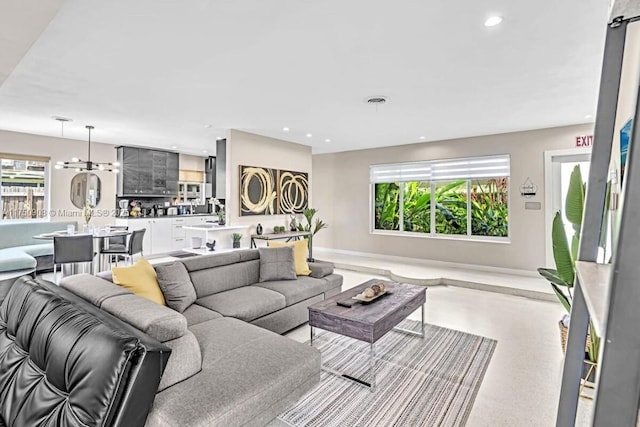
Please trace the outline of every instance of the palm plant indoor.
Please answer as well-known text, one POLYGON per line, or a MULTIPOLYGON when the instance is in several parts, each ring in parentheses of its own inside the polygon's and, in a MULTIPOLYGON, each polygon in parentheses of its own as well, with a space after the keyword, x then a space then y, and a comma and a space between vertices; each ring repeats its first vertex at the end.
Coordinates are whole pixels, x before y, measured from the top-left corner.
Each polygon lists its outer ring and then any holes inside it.
MULTIPOLYGON (((572 301, 572 291, 575 280, 575 263, 578 253, 585 198, 585 190, 586 186, 583 181, 579 166, 577 164, 572 171, 565 203, 565 216, 572 226, 573 234, 569 243, 560 211, 555 214, 552 225, 552 246, 556 269, 542 268, 537 269, 540 274, 549 281, 554 292, 565 309, 570 313, 572 301)), ((590 322, 585 356, 592 363, 597 363, 600 340, 596 334, 592 324, 590 322)), ((569 316, 565 315, 560 322, 560 328, 565 340, 569 316)), ((599 246, 603 247, 606 240, 606 234, 603 230, 601 234, 601 242, 599 246)), ((565 346, 565 341, 563 342, 563 351, 565 346)))
MULTIPOLYGON (((313 243, 313 236, 322 229, 329 227, 324 221, 319 218, 316 218, 314 223, 314 217, 318 211, 317 209, 313 208, 308 208, 303 211, 303 215, 306 221, 306 224, 299 223, 297 227, 299 231, 304 231, 311 232, 308 238, 308 244, 310 253, 312 253, 311 250, 313 243)), ((313 258, 309 257, 309 261, 314 262, 313 258)))

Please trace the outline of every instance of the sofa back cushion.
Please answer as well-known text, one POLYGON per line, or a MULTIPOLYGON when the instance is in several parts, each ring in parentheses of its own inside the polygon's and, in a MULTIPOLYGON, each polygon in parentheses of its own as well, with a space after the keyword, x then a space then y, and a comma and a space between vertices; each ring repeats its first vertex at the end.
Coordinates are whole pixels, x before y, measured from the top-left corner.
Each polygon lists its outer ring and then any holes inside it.
POLYGON ((172 340, 183 336, 187 330, 187 319, 179 313, 169 308, 132 293, 131 292, 103 279, 86 274, 67 277, 60 282, 61 287, 67 289, 121 320, 161 342, 172 340))
POLYGON ((254 284, 259 282, 260 266, 258 249, 251 249, 187 258, 182 261, 190 276, 198 298, 202 298, 213 294, 254 284))
POLYGON ((86 425, 143 426, 169 355, 170 350, 63 289, 44 281, 21 278, 12 287, 0 308, 0 425, 42 425, 75 426, 86 425))
POLYGON ((68 221, 66 222, 35 222, 13 223, 0 224, 0 236, 3 236, 0 240, 0 249, 4 248, 40 244, 46 243, 46 241, 32 238, 33 236, 45 233, 49 233, 57 231, 66 231, 67 225, 72 224, 77 227, 76 221, 68 221))

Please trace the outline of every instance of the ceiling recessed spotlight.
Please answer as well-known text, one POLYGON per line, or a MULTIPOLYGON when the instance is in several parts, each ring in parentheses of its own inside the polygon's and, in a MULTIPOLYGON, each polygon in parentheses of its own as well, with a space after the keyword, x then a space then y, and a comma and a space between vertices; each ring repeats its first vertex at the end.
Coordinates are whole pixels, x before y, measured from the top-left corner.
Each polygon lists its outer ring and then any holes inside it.
POLYGON ((419 138, 420 140, 424 140, 427 138, 424 136, 420 136, 419 138))
POLYGON ((284 127, 282 128, 283 132, 289 132, 290 129, 288 127, 284 127))
POLYGON ((487 18, 484 24, 487 27, 493 27, 498 25, 503 22, 503 17, 501 16, 492 16, 488 18, 487 18))
POLYGON ((207 124, 203 127, 207 128, 211 128, 213 126, 211 124, 207 124))
POLYGON ((313 135, 311 133, 307 133, 306 136, 307 138, 311 138, 313 135))
POLYGON ((172 145, 171 148, 171 149, 175 149, 173 150, 177 149, 177 146, 176 145, 172 145))
POLYGON ((219 140, 225 139, 221 136, 217 136, 216 138, 217 142, 219 140))
POLYGON ((331 141, 331 139, 325 139, 326 144, 327 143, 330 143, 331 141))
POLYGON ((588 114, 583 117, 586 119, 591 119, 594 117, 590 114, 588 114))
POLYGON ((208 150, 202 150, 203 155, 204 154, 207 154, 208 152, 208 150))

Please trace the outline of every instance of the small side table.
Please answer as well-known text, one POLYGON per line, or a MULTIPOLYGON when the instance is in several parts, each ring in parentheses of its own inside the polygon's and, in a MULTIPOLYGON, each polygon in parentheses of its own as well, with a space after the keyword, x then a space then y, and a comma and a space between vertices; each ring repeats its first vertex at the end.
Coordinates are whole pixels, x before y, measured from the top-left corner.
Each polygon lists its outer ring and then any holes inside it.
MULTIPOLYGON (((251 235, 251 248, 257 248, 255 240, 263 240, 267 241, 274 240, 284 240, 288 242, 292 240, 298 240, 302 238, 311 236, 311 232, 307 231, 286 231, 288 232, 278 233, 260 234, 262 235, 254 234, 251 235)), ((309 259, 313 259, 312 252, 312 247, 310 244, 309 249, 309 259)))

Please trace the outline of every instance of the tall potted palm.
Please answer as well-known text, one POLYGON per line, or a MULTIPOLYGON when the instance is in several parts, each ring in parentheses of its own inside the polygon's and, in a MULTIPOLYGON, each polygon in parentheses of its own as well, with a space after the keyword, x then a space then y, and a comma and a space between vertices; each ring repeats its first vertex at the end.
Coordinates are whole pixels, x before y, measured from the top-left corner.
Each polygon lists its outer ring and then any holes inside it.
MULTIPOLYGON (((565 216, 573 228, 570 242, 567 236, 561 212, 555 214, 552 225, 552 239, 553 255, 556 269, 539 268, 538 272, 549 281, 554 292, 565 309, 570 313, 573 295, 572 291, 575 280, 575 264, 578 254, 583 213, 584 209, 586 185, 583 181, 579 166, 575 165, 571 175, 565 202, 565 216)), ((588 366, 589 377, 595 377, 593 369, 597 362, 600 340, 595 331, 592 324, 589 324, 589 334, 585 350, 585 359, 588 366)), ((565 351, 569 317, 567 313, 559 323, 563 351, 565 351)), ((601 241, 603 247, 606 239, 603 231, 601 241)))
MULTIPOLYGON (((319 218, 316 218, 314 223, 314 217, 318 211, 317 209, 313 208, 308 208, 303 211, 303 215, 306 221, 306 224, 299 223, 297 226, 299 231, 306 231, 311 233, 308 238, 308 245, 310 255, 312 252, 313 236, 322 229, 329 227, 324 221, 319 218)), ((315 260, 311 257, 309 257, 308 261, 312 262, 315 260)))

